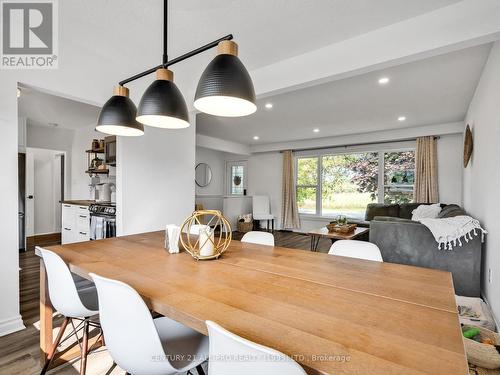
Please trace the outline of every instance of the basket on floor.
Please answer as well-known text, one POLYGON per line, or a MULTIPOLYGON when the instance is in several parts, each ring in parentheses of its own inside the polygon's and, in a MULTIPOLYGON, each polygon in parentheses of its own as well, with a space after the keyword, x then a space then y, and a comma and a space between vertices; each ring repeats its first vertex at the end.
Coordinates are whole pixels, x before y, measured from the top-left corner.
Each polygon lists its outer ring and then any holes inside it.
MULTIPOLYGON (((464 337, 464 341, 468 362, 477 366, 488 369, 495 369, 500 368, 500 354, 497 350, 494 345, 483 344, 464 337)), ((476 328, 480 331, 482 337, 491 339, 495 345, 500 345, 500 336, 499 334, 482 327, 470 326, 465 327, 476 328)))
POLYGON ((252 231, 253 227, 253 221, 249 222, 237 222, 237 231, 239 232, 246 233, 252 231))

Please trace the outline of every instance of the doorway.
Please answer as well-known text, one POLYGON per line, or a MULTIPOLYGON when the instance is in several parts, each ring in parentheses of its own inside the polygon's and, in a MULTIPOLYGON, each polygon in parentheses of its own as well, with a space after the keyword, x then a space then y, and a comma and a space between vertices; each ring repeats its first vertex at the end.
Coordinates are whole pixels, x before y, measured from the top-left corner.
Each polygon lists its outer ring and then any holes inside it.
POLYGON ((61 231, 61 203, 64 199, 65 189, 65 181, 66 159, 64 151, 35 148, 27 147, 25 153, 18 153, 19 175, 19 251, 32 250, 35 245, 47 245, 60 243, 61 231))

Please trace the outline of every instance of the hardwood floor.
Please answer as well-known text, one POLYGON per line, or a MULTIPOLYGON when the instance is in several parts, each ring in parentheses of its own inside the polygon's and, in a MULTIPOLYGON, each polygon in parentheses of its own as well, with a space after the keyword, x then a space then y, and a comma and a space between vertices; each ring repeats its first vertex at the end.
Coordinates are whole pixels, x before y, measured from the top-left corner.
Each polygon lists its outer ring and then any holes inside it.
MULTIPOLYGON (((288 248, 297 249, 310 250, 310 237, 305 234, 287 231, 274 231, 275 242, 276 246, 284 247, 288 248)), ((331 245, 331 240, 325 238, 321 238, 319 243, 318 250, 320 252, 328 252, 331 245)), ((241 239, 244 233, 237 232, 233 232, 233 238, 237 240, 241 239)))

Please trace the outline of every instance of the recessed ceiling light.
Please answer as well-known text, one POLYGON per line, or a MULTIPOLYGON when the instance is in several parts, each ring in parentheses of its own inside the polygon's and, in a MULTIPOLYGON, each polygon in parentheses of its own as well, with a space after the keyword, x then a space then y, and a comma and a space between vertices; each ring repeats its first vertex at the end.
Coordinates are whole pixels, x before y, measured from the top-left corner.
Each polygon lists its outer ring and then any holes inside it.
POLYGON ((379 84, 384 85, 388 83, 389 83, 390 79, 387 77, 381 77, 378 81, 379 84))
POLYGON ((259 136, 254 136, 253 139, 255 140, 259 140, 259 136))
POLYGON ((265 106, 265 108, 269 109, 273 108, 273 104, 271 103, 266 103, 265 106))
POLYGON ((312 132, 318 133, 320 130, 318 128, 316 128, 312 130, 314 131, 312 132))
POLYGON ((406 120, 406 117, 404 116, 399 116, 398 119, 398 121, 402 122, 406 120))

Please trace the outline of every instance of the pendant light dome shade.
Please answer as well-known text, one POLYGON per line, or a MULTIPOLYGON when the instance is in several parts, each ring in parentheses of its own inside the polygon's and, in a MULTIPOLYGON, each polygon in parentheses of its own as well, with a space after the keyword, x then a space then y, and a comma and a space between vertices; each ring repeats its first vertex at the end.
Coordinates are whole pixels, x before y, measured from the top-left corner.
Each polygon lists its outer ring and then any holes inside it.
POLYGON ((249 115, 255 112, 257 108, 255 104, 255 93, 252 80, 246 68, 237 56, 237 44, 231 41, 221 41, 218 46, 218 55, 212 60, 203 73, 198 84, 195 96, 194 107, 199 111, 213 115, 228 117, 237 117, 249 115))
POLYGON ((97 123, 96 130, 106 134, 122 136, 140 136, 144 134, 144 126, 135 120, 137 110, 136 106, 128 96, 129 92, 128 88, 121 86, 117 86, 114 91, 114 95, 106 102, 101 110, 97 123))
POLYGON ((120 135, 128 137, 136 137, 144 134, 144 126, 135 120, 137 109, 133 101, 128 96, 128 88, 121 86, 117 86, 114 91, 113 95, 103 106, 97 122, 96 130, 102 133, 114 135, 120 135))
POLYGON ((187 107, 186 103, 180 91, 173 81, 173 73, 169 70, 161 68, 157 70, 157 78, 148 88, 143 95, 139 105, 136 119, 142 124, 155 127, 171 129, 178 129, 190 127, 187 107))

